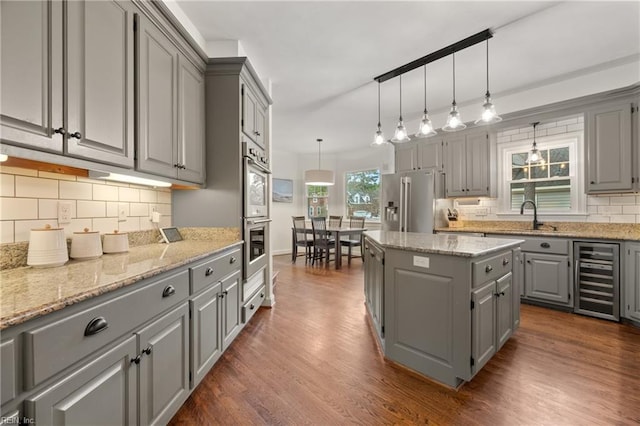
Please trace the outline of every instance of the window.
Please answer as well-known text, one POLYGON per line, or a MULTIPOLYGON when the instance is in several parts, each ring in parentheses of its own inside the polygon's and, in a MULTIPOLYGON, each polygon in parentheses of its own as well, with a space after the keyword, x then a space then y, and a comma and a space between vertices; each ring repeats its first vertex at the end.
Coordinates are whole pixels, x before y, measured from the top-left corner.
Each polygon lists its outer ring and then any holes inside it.
POLYGON ((307 192, 308 208, 307 210, 309 218, 314 217, 328 217, 328 186, 321 186, 307 185, 307 192))
POLYGON ((346 172, 345 176, 346 206, 347 217, 355 216, 364 217, 369 221, 380 221, 380 171, 376 169, 362 171, 346 172))
POLYGON ((532 141, 524 141, 516 146, 509 146, 505 144, 501 149, 504 168, 504 186, 502 190, 503 205, 506 212, 519 213, 520 207, 523 201, 529 199, 535 202, 539 212, 563 214, 584 213, 584 198, 581 181, 578 177, 582 174, 581 170, 582 164, 579 162, 582 136, 577 134, 565 134, 554 138, 550 137, 538 140, 538 148, 543 160, 537 164, 529 164, 527 160, 532 141))

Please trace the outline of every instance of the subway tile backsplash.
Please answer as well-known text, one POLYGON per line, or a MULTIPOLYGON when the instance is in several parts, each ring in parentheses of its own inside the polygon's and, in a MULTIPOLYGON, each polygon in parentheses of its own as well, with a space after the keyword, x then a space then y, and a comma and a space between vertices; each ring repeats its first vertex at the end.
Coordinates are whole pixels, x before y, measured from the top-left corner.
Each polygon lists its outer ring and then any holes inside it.
POLYGON ((0 166, 0 243, 28 241, 31 228, 41 228, 47 225, 64 227, 67 237, 86 228, 104 233, 117 229, 122 232, 151 229, 156 226, 148 220, 152 212, 157 210, 162 215, 160 226, 171 226, 171 190, 163 188, 159 189, 142 186, 111 182, 19 168, 0 166), (69 203, 71 210, 71 224, 58 224, 58 203, 61 201, 69 203), (126 220, 119 221, 119 210, 124 210, 126 220))

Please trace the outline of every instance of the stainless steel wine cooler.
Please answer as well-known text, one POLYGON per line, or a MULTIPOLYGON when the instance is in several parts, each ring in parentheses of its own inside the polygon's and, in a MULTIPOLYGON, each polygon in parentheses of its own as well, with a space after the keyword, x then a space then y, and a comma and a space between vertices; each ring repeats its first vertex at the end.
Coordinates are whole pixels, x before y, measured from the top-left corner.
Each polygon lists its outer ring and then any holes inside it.
POLYGON ((575 312, 600 318, 619 321, 619 279, 620 267, 619 244, 574 242, 575 284, 575 312))

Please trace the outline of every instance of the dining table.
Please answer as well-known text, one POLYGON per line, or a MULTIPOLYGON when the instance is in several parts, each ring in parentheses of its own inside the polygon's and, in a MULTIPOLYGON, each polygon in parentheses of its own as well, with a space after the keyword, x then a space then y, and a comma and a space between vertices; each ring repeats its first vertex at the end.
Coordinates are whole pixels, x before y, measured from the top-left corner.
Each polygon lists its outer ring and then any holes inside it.
MULTIPOLYGON (((340 239, 341 235, 351 235, 361 236, 363 232, 368 228, 335 227, 331 227, 327 226, 326 232, 331 234, 336 242, 336 253, 339 253, 340 255, 336 255, 336 259, 335 264, 336 269, 340 269, 342 265, 342 248, 340 244, 340 239), (338 252, 338 248, 340 249, 338 252)), ((292 254, 295 247, 296 241, 295 228, 292 227, 292 254)), ((313 230, 311 224, 307 224, 304 230, 306 234, 313 235, 313 230)))

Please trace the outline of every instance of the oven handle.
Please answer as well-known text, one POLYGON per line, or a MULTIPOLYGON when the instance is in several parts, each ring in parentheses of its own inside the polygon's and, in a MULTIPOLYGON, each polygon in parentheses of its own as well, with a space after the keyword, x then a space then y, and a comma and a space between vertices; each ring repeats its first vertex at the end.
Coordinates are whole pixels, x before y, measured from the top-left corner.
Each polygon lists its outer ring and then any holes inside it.
POLYGON ((250 225, 260 224, 264 223, 268 223, 272 221, 272 219, 259 219, 255 220, 247 219, 247 224, 250 225))
POLYGON ((271 171, 261 164, 249 157, 245 157, 248 163, 249 163, 257 167, 263 172, 267 174, 271 174, 271 171))

